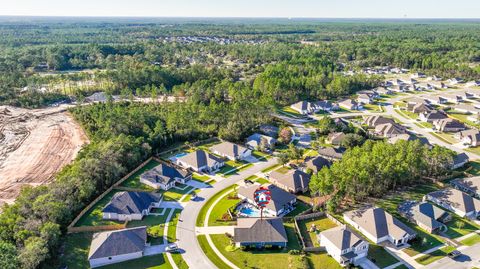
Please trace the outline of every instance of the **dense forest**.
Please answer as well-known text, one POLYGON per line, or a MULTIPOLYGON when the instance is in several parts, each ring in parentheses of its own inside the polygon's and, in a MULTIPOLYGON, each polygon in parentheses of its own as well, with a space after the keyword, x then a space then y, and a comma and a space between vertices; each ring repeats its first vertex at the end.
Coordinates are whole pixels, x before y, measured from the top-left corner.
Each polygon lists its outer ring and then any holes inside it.
MULTIPOLYGON (((340 98, 377 85, 383 77, 362 75, 344 76, 341 71, 369 66, 388 65, 419 70, 442 76, 460 76, 466 79, 480 79, 480 25, 468 22, 405 21, 394 24, 388 21, 240 20, 92 19, 88 21, 77 19, 32 18, 28 19, 0 18, 0 104, 28 107, 40 107, 62 101, 81 101, 85 96, 101 91, 125 97, 124 101, 72 108, 70 112, 88 133, 91 143, 83 148, 75 161, 60 172, 51 185, 24 189, 13 205, 4 207, 0 219, 0 268, 40 268, 52 263, 58 254, 61 237, 67 225, 81 209, 125 174, 154 153, 174 143, 217 136, 233 141, 240 141, 260 125, 271 121, 270 114, 275 108, 303 99, 340 98), (161 95, 187 97, 181 101, 144 104, 130 101, 135 97, 154 97, 161 95)), ((337 192, 338 196, 344 195, 356 200, 410 183, 419 176, 431 176, 441 173, 451 158, 451 152, 435 147, 431 151, 415 142, 401 143, 395 145, 367 142, 359 148, 354 140, 343 160, 320 172, 312 181, 312 190, 320 194, 337 192), (375 180, 367 175, 377 171, 375 180)))

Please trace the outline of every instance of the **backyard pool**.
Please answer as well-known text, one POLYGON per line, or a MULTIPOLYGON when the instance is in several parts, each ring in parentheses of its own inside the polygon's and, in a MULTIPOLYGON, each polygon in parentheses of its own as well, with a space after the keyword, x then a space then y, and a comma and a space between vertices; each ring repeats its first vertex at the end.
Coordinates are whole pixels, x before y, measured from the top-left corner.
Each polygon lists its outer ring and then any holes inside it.
POLYGON ((244 207, 239 211, 240 213, 240 214, 245 216, 246 217, 260 217, 260 210, 254 208, 250 208, 244 207))
POLYGON ((172 162, 176 162, 177 159, 181 157, 185 156, 189 153, 183 152, 178 154, 177 154, 174 156, 169 158, 172 162))

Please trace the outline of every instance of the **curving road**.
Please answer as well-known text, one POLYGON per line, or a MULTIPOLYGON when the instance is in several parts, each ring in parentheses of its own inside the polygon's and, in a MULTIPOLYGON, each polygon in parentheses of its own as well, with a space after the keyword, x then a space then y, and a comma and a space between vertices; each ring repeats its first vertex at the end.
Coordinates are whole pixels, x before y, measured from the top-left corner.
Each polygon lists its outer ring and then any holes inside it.
POLYGON ((176 234, 178 247, 183 250, 182 257, 190 268, 195 269, 210 269, 217 268, 207 257, 202 250, 197 240, 197 235, 195 231, 196 224, 196 220, 201 209, 211 197, 222 190, 246 178, 259 172, 264 169, 277 163, 277 159, 273 157, 266 161, 261 161, 256 163, 251 167, 218 182, 212 185, 212 187, 203 189, 197 194, 197 201, 191 201, 187 203, 180 215, 179 221, 177 225, 177 230, 176 234))

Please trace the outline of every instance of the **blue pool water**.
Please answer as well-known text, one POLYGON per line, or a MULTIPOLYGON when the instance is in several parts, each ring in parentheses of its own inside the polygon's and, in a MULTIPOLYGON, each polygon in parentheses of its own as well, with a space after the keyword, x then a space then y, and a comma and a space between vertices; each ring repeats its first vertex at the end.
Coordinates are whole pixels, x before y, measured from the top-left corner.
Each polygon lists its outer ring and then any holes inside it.
POLYGON ((243 208, 239 211, 242 213, 250 217, 260 217, 260 211, 256 209, 248 208, 243 208))
POLYGON ((189 153, 180 153, 176 155, 175 154, 175 158, 179 158, 187 155, 189 153))

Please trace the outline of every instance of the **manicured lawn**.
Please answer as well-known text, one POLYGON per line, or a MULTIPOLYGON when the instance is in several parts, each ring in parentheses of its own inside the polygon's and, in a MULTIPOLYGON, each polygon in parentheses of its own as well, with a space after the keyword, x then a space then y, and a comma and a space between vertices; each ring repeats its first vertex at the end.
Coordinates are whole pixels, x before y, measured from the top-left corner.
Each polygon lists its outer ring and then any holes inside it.
POLYGON ((461 243, 465 245, 470 246, 480 243, 480 235, 478 234, 471 236, 461 241, 461 243))
POLYGON ((218 226, 231 225, 235 225, 235 221, 222 221, 223 216, 228 213, 228 209, 232 208, 240 202, 241 200, 236 197, 234 192, 230 192, 225 198, 220 200, 213 208, 209 216, 208 223, 209 226, 218 226))
POLYGON ((152 215, 146 216, 140 221, 137 220, 128 222, 127 227, 127 228, 145 226, 150 227, 154 227, 159 228, 159 232, 158 237, 148 237, 148 242, 149 242, 153 245, 163 244, 163 236, 164 226, 166 222, 166 219, 171 209, 169 209, 165 211, 165 213, 161 216, 154 216, 152 215))
POLYGON ((107 266, 99 267, 97 268, 104 269, 119 269, 123 268, 134 269, 170 269, 173 267, 169 263, 165 255, 160 253, 159 255, 149 256, 145 256, 141 258, 107 266))
POLYGON ((449 230, 445 233, 451 238, 455 238, 463 236, 480 229, 480 227, 477 225, 465 219, 459 217, 459 216, 452 214, 452 219, 451 221, 447 223, 448 229, 449 230))
MULTIPOLYGON (((167 239, 169 243, 174 243, 177 241, 176 238, 176 228, 181 211, 182 210, 176 209, 169 223, 167 235, 167 239)), ((172 257, 175 263, 179 268, 180 269, 187 269, 189 268, 185 261, 183 259, 180 253, 171 253, 172 257)))
POLYGON ((271 171, 281 166, 281 164, 276 164, 274 165, 273 165, 262 170, 261 171, 262 173, 266 173, 271 171))
POLYGON ((398 260, 387 252, 383 247, 376 245, 370 244, 368 252, 368 258, 379 267, 382 268, 389 266, 398 262, 398 260))
POLYGON ((400 265, 394 268, 395 269, 410 269, 408 267, 403 264, 400 265))
POLYGON ((164 201, 179 201, 182 196, 191 190, 194 189, 193 187, 182 184, 177 183, 177 185, 175 185, 181 189, 176 188, 172 188, 167 191, 162 191, 164 190, 156 191, 159 193, 163 193, 164 197, 164 201))
POLYGON ((241 162, 229 160, 230 161, 225 162, 225 166, 222 167, 217 173, 224 176, 225 177, 231 176, 232 175, 239 171, 244 170, 252 166, 253 166, 253 164, 245 162, 241 162))
POLYGON ((216 200, 221 196, 226 193, 229 192, 237 186, 238 185, 234 185, 224 189, 216 194, 207 201, 200 211, 196 221, 196 226, 204 226, 204 223, 207 211, 211 207, 215 200, 216 200))
POLYGON ((465 114, 450 112, 449 111, 448 115, 464 123, 474 127, 480 128, 480 124, 472 122, 467 119, 469 115, 465 114))
POLYGON ((377 104, 366 104, 362 106, 364 107, 364 108, 369 111, 374 112, 383 112, 383 111, 382 107, 377 104))
POLYGON ((113 196, 117 191, 112 191, 109 193, 92 207, 91 209, 84 214, 76 224, 75 226, 77 227, 82 226, 96 226, 107 225, 120 224, 123 222, 118 222, 110 220, 103 220, 103 215, 102 210, 105 206, 111 199, 113 196))
POLYGON ((252 156, 260 160, 263 159, 268 159, 272 156, 271 155, 264 153, 260 151, 255 150, 253 151, 252 152, 252 156))
POLYGON ((297 215, 305 211, 311 207, 311 206, 299 200, 297 200, 297 202, 295 206, 295 209, 286 215, 284 216, 287 217, 292 217, 297 215))
POLYGON ((139 181, 140 179, 140 175, 149 170, 155 167, 160 164, 156 160, 152 160, 148 163, 141 169, 135 173, 123 182, 120 186, 126 187, 143 190, 152 191, 155 189, 151 187, 144 184, 139 181))
POLYGON ((265 184, 270 182, 266 179, 264 178, 257 178, 255 181, 261 184, 265 184))
POLYGON ((466 151, 476 154, 480 154, 480 147, 474 147, 470 148, 467 148, 466 151))
POLYGON ((465 172, 474 176, 479 176, 480 174, 480 162, 476 161, 472 161, 467 164, 467 166, 471 167, 465 172))
POLYGON ((209 181, 211 178, 207 175, 201 175, 197 173, 193 173, 192 178, 193 179, 198 181, 205 182, 209 181))
POLYGON ((422 256, 414 260, 423 265, 427 265, 444 257, 450 252, 456 249, 452 246, 446 246, 428 254, 422 256))
POLYGON ((280 173, 285 174, 289 172, 290 171, 292 170, 290 168, 286 166, 281 166, 283 167, 278 168, 276 171, 280 173))
POLYGON ((284 106, 286 107, 283 107, 280 111, 288 115, 291 115, 295 117, 305 117, 305 116, 299 113, 295 110, 293 109, 289 106, 284 106))
POLYGON ((308 247, 309 246, 313 246, 318 247, 319 243, 317 239, 317 233, 324 231, 337 226, 335 223, 326 217, 319 217, 321 218, 317 218, 304 220, 299 221, 298 224, 300 231, 308 247), (310 228, 311 228, 314 224, 316 228, 316 232, 310 232, 310 228))
POLYGON ((212 263, 220 269, 232 269, 220 259, 209 245, 205 235, 198 235, 197 237, 199 244, 202 249, 203 253, 207 256, 212 263))
POLYGON ((455 138, 454 140, 453 135, 445 133, 438 133, 430 132, 430 134, 447 143, 451 144, 455 144, 459 142, 455 138))
POLYGON ((307 260, 311 267, 311 268, 330 269, 339 269, 343 268, 331 257, 326 253, 308 253, 307 256, 307 260))

